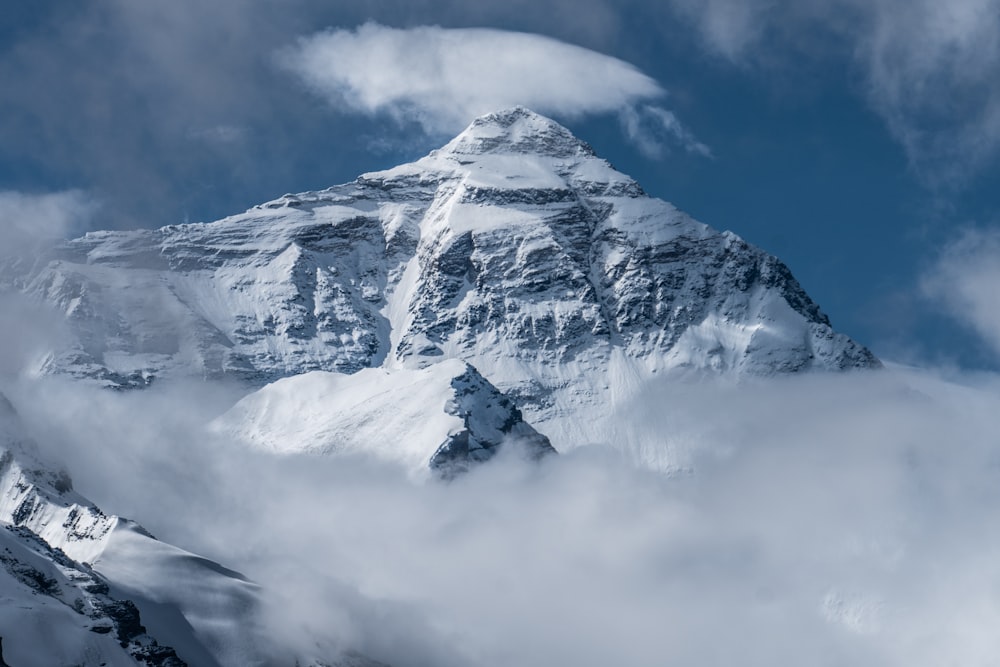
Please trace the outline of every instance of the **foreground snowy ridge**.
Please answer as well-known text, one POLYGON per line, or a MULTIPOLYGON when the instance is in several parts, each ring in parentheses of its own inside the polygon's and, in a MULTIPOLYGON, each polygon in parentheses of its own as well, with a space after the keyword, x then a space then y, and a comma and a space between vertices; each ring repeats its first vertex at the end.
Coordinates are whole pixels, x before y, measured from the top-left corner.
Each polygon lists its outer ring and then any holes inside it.
MULTIPOLYGON (((266 649, 260 640, 267 635, 259 620, 259 588, 239 574, 206 559, 155 539, 135 522, 107 514, 73 490, 70 478, 57 464, 41 459, 35 444, 26 437, 14 406, 0 393, 0 638, 4 638, 3 658, 17 667, 48 667, 65 664, 167 667, 263 664, 275 650, 283 663, 373 665, 358 655, 344 663, 314 662, 273 641, 266 649)), ((332 649, 326 651, 327 661, 339 653, 332 649)))

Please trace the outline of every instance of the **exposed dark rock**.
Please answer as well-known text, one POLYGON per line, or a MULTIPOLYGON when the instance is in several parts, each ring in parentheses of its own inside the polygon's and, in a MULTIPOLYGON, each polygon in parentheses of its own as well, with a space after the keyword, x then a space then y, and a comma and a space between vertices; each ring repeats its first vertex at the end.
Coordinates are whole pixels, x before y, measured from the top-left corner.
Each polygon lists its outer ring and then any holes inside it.
POLYGON ((555 451, 548 439, 524 421, 521 413, 510 399, 494 387, 473 368, 468 365, 466 372, 454 378, 451 383, 456 395, 450 409, 451 413, 463 419, 464 428, 453 434, 439 447, 430 460, 429 466, 443 478, 450 479, 466 471, 473 465, 489 460, 504 446, 518 446, 528 457, 536 460, 555 451))

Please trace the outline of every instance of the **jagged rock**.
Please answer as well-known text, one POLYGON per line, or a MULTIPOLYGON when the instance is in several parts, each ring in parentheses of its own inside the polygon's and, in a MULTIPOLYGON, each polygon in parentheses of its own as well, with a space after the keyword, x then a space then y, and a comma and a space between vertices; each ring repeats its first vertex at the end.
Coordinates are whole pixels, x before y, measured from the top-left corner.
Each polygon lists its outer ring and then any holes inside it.
MULTIPOLYGON (((27 528, 0 523, 0 590, 5 601, 16 608, 16 625, 10 617, 1 619, 4 628, 19 627, 9 646, 11 657, 19 666, 65 664, 110 664, 119 665, 139 663, 148 667, 186 667, 173 648, 161 644, 148 634, 141 621, 139 610, 132 601, 111 597, 106 582, 92 568, 72 560, 62 550, 54 548, 27 528)), ((8 664, 0 656, 0 665, 8 664)))

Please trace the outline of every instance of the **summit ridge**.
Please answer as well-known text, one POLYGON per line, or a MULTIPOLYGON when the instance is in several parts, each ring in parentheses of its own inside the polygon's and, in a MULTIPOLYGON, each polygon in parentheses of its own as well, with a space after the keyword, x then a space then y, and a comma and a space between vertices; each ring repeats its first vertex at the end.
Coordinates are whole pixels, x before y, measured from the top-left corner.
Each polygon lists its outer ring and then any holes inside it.
POLYGON ((464 130, 438 152, 459 155, 479 155, 487 153, 511 153, 532 154, 566 158, 581 155, 594 156, 593 149, 560 124, 525 107, 517 106, 487 114, 476 119, 464 130))

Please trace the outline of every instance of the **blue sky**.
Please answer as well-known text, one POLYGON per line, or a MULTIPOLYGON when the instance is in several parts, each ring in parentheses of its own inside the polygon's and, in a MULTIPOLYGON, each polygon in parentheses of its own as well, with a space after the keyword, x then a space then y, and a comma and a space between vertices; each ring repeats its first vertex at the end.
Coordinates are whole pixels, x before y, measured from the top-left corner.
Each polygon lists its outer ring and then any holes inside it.
POLYGON ((25 212, 35 197, 72 191, 79 219, 63 229, 150 227, 174 222, 211 220, 288 192, 322 188, 419 156, 440 145, 488 105, 526 104, 561 121, 646 188, 716 228, 732 230, 783 259, 838 327, 892 361, 996 369, 1000 340, 993 278, 1000 278, 1000 189, 1000 0, 870 0, 729 0, 493 2, 319 2, 308 0, 145 3, 116 0, 82 3, 48 0, 9 6, 0 22, 0 79, 0 212, 35 219, 25 212))

